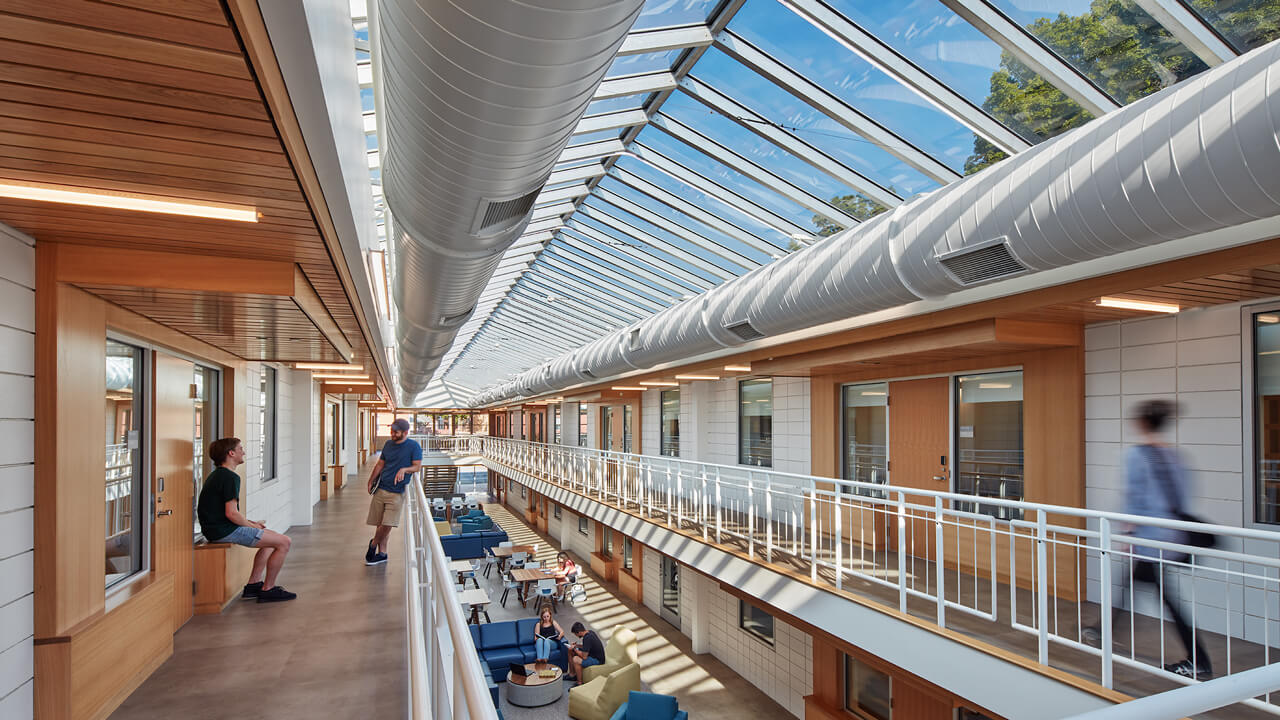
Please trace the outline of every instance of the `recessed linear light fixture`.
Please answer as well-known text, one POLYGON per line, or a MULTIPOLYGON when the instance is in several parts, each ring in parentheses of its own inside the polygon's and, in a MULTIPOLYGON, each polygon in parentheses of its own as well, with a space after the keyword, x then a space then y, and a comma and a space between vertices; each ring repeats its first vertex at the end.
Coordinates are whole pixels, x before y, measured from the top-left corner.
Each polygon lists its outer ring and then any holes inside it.
POLYGON ((610 390, 621 391, 642 391, 646 389, 645 387, 635 386, 612 386, 610 390))
POLYGON ((751 369, 749 365, 728 365, 724 366, 725 371, 736 372, 750 372, 751 369))
POLYGON ((258 222, 258 213, 256 207, 250 206, 207 202, 164 196, 91 189, 48 183, 37 183, 6 180, 0 183, 0 197, 116 209, 180 215, 246 222, 258 222))
POLYGON ((720 376, 709 375, 679 374, 674 376, 678 380, 719 380, 720 376))
POLYGON ((638 384, 642 386, 653 387, 678 387, 679 383, 670 381, 640 381, 638 384))
POLYGON ((1173 304, 1108 297, 1101 297, 1096 304, 1100 307, 1167 313, 1177 313, 1181 310, 1179 305, 1173 304))
POLYGON ((370 377, 366 374, 352 375, 332 374, 324 373, 312 374, 312 379, 327 380, 367 381, 370 377))
POLYGON ((884 391, 862 391, 859 393, 863 396, 885 396, 887 393, 884 391))
POLYGON ((1270 314, 1264 314, 1256 316, 1259 322, 1269 324, 1280 323, 1280 315, 1270 314))
POLYGON ((1012 383, 997 383, 992 382, 988 383, 979 383, 978 387, 981 389, 1009 389, 1012 387, 1012 383))
POLYGON ((363 366, 359 364, 336 364, 314 363, 294 363, 295 369, 304 370, 337 370, 358 372, 363 370, 363 366))

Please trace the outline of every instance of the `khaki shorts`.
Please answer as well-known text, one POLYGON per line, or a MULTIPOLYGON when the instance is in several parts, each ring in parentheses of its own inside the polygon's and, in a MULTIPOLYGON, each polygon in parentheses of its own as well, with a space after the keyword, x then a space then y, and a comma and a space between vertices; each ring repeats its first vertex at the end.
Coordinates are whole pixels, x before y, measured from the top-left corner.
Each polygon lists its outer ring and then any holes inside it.
POLYGON ((377 489, 371 498, 370 506, 367 518, 367 525, 398 527, 402 508, 404 503, 404 493, 395 493, 382 489, 377 489))

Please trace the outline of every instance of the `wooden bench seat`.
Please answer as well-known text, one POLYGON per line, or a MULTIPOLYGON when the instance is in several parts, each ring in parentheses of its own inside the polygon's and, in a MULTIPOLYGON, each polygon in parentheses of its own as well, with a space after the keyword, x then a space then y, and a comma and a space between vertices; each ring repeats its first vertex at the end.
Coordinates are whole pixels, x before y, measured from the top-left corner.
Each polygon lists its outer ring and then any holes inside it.
POLYGON ((252 549, 227 543, 211 543, 203 541, 194 546, 194 615, 217 614, 239 595, 252 563, 252 549))

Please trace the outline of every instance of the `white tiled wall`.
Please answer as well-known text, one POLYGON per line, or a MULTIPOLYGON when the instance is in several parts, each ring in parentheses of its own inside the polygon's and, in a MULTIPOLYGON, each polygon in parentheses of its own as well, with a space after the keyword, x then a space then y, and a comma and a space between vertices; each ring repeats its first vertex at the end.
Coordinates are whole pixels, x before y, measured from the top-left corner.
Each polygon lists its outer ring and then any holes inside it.
POLYGON ((33 714, 33 606, 34 436, 34 240, 0 224, 0 437, 4 438, 0 445, 0 718, 31 718, 33 714))
MULTIPOLYGON (((810 469, 810 406, 808 378, 775 377, 773 383, 773 469, 785 472, 808 474, 810 469)), ((714 383, 704 417, 698 419, 704 433, 704 456, 696 459, 705 462, 732 465, 738 464, 738 379, 725 379, 714 383)))
POLYGON ((594 521, 588 519, 586 535, 582 535, 578 530, 579 519, 577 515, 566 508, 563 513, 563 522, 568 524, 564 529, 567 541, 563 545, 585 564, 594 550, 595 534, 594 521))
POLYGON ((659 613, 661 605, 661 554, 647 546, 643 546, 643 604, 655 613, 659 613))
POLYGON ((803 697, 812 693, 812 637, 775 617, 774 645, 770 646, 738 626, 739 602, 737 598, 721 590, 713 583, 708 583, 711 624, 710 640, 711 652, 733 670, 798 717, 803 717, 803 697))
POLYGON ((292 397, 291 370, 277 367, 276 378, 277 426, 276 433, 276 478, 263 478, 261 463, 262 445, 261 441, 259 384, 265 365, 260 363, 250 363, 246 370, 247 394, 247 438, 241 438, 247 452, 244 470, 246 489, 246 513, 251 519, 265 522, 267 527, 278 532, 286 532, 293 522, 293 483, 306 481, 296 476, 293 463, 292 397))
POLYGON ((640 446, 643 454, 657 456, 661 454, 660 441, 661 406, 661 390, 647 390, 642 394, 641 413, 641 425, 640 446))
MULTIPOLYGON (((1245 521, 1243 459, 1241 305, 1234 304, 1187 311, 1173 315, 1093 325, 1086 329, 1086 503, 1089 508, 1122 511, 1124 503, 1123 450, 1136 441, 1136 432, 1128 418, 1135 406, 1146 399, 1165 398, 1179 403, 1179 419, 1165 435, 1190 470, 1188 511, 1217 524, 1240 526, 1245 521)), ((1252 606, 1246 628, 1233 623, 1232 635, 1261 633, 1263 599, 1239 597, 1243 589, 1237 586, 1228 593, 1220 583, 1201 577, 1195 583, 1197 626, 1221 632, 1226 630, 1226 607, 1252 606)), ((1138 610, 1155 613, 1156 605, 1147 587, 1139 586, 1138 610)), ((1097 562, 1089 564, 1089 595, 1098 598, 1097 562)), ((1190 577, 1178 577, 1174 581, 1179 596, 1191 597, 1190 577)), ((1280 631, 1275 598, 1271 598, 1272 635, 1280 631)), ((1248 588, 1248 593, 1262 595, 1256 588, 1248 588)))

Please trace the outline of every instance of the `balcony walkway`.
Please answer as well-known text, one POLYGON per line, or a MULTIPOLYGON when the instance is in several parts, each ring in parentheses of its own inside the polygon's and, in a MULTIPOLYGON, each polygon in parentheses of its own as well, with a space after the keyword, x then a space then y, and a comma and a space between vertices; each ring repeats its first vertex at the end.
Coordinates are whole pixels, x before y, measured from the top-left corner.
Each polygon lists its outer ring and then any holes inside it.
MULTIPOLYGON (((263 718, 400 718, 406 715, 404 561, 393 554, 386 566, 365 567, 362 554, 371 533, 364 523, 369 501, 358 481, 314 507, 313 525, 290 529, 293 546, 279 583, 300 596, 293 602, 269 604, 236 601, 219 615, 196 616, 174 636, 175 653, 111 715, 112 720, 263 718)), ((392 552, 402 547, 398 534, 392 534, 392 552)))
MULTIPOLYGON (((736 720, 775 720, 792 716, 791 712, 759 690, 711 654, 693 654, 690 639, 647 607, 615 594, 599 583, 585 570, 581 579, 587 591, 588 601, 576 607, 562 604, 555 618, 567 632, 574 621, 581 620, 589 628, 597 631, 606 643, 613 627, 622 624, 637 634, 642 678, 646 690, 677 696, 680 708, 696 718, 732 718, 736 720)), ((537 561, 554 564, 559 547, 549 536, 539 533, 507 508, 495 503, 486 503, 485 510, 516 544, 538 544, 537 561)), ((495 622, 534 616, 533 603, 526 609, 521 607, 513 592, 504 609, 497 601, 502 595, 502 582, 495 569, 489 579, 479 578, 481 587, 487 590, 494 601, 489 608, 490 617, 495 622)), ((509 720, 538 720, 567 717, 568 696, 546 707, 528 709, 510 705, 505 698, 506 683, 499 683, 503 715, 509 720)), ((587 559, 574 556, 581 567, 587 559)))

